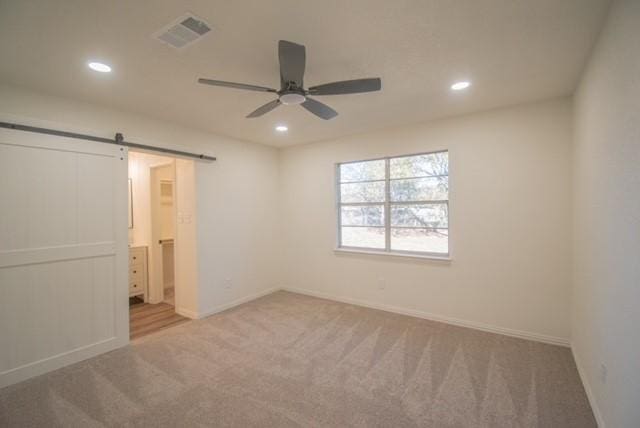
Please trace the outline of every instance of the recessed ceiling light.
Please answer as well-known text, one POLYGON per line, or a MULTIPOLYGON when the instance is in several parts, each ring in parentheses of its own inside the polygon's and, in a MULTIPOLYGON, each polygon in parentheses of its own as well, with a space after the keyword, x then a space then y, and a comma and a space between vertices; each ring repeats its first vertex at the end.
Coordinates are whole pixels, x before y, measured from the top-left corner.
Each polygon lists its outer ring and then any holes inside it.
POLYGON ((276 131, 280 132, 284 132, 288 131, 288 127, 284 125, 279 125, 275 127, 276 131))
POLYGON ((103 73, 108 73, 112 70, 110 66, 103 63, 97 62, 88 62, 88 67, 95 71, 103 73))
POLYGON ((457 82, 452 85, 451 84, 451 89, 456 91, 461 90, 468 88, 471 84, 469 81, 459 81, 461 82, 457 82))

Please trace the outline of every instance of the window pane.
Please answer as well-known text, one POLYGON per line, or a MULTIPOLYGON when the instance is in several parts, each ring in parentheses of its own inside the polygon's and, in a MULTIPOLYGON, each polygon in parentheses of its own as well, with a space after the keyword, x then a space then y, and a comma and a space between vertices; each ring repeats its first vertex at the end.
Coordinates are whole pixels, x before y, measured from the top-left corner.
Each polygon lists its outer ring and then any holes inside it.
POLYGON ((391 180, 390 185, 390 194, 391 201, 417 201, 444 200, 448 200, 448 177, 435 177, 411 179, 407 179, 391 180))
POLYGON ((391 250, 422 252, 444 254, 448 254, 448 230, 412 229, 406 229, 391 228, 391 250))
POLYGON ((432 176, 448 175, 448 152, 435 153, 413 156, 394 158, 390 158, 390 178, 402 178, 432 176))
POLYGON ((361 247, 366 248, 385 249, 385 229, 381 227, 380 228, 366 227, 350 227, 346 226, 341 228, 341 246, 352 247, 361 247))
POLYGON ((340 182, 368 181, 369 180, 385 180, 385 160, 375 160, 373 161, 358 162, 342 164, 340 166, 340 182))
POLYGON ((375 202, 384 202, 385 196, 385 181, 379 181, 377 182, 356 183, 340 184, 341 202, 346 203, 375 202))
POLYGON ((448 228, 448 205, 444 204, 423 204, 401 205, 395 204, 391 206, 391 227, 401 227, 439 228, 448 228))
POLYGON ((339 184, 340 246, 349 247, 448 255, 448 213, 449 185, 448 152, 443 152, 390 158, 379 160, 345 163, 338 166, 339 184), (386 228, 387 221, 390 226, 386 228))
POLYGON ((374 206, 345 206, 341 207, 341 224, 344 226, 384 226, 384 210, 382 205, 378 205, 374 206))

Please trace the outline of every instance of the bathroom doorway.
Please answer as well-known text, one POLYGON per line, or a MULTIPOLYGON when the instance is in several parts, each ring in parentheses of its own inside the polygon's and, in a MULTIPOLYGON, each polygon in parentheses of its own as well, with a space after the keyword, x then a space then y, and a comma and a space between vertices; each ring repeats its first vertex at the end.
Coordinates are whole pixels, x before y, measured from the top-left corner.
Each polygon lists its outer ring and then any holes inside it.
POLYGON ((195 167, 193 161, 146 153, 131 151, 129 155, 130 199, 130 229, 129 233, 130 269, 130 330, 132 339, 181 323, 197 314, 195 250, 195 167))

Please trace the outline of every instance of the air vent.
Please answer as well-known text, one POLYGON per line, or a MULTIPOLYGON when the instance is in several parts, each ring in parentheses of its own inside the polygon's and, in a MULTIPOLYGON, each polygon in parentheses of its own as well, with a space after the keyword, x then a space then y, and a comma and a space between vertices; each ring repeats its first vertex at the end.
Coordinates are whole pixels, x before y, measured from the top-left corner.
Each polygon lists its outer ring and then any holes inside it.
POLYGON ((191 14, 185 14, 154 34, 157 39, 175 48, 180 49, 185 47, 193 43, 198 40, 211 30, 211 27, 203 20, 191 14))

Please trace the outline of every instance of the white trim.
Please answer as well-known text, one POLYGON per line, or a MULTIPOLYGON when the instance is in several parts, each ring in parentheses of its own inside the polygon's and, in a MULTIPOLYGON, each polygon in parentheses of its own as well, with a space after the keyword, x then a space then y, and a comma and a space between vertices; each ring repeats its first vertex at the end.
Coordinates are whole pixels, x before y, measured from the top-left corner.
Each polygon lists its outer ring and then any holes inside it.
POLYGON ((11 267, 68 260, 73 260, 106 256, 113 256, 116 252, 116 244, 114 240, 107 242, 102 242, 83 244, 78 244, 36 248, 23 249, 17 250, 0 252, 0 268, 11 267))
POLYGON ((428 255, 427 253, 407 252, 366 250, 352 248, 342 247, 340 248, 335 248, 334 252, 338 254, 342 253, 351 254, 359 254, 379 256, 390 257, 412 258, 430 260, 442 262, 450 262, 453 260, 448 256, 442 256, 428 255))
POLYGON ((606 428, 602 414, 597 404, 594 394, 580 360, 578 357, 572 343, 571 349, 572 355, 577 368, 578 373, 581 380, 590 405, 597 424, 599 428, 606 428))
MULTIPOLYGON (((385 198, 383 210, 384 219, 385 237, 385 252, 391 252, 391 201, 390 178, 390 162, 388 158, 384 160, 385 162, 385 198)), ((342 241, 338 244, 342 247, 342 241)))
POLYGON ((402 308, 390 305, 376 303, 345 297, 336 296, 319 292, 304 289, 289 287, 283 287, 282 290, 311 296, 380 310, 444 323, 462 327, 524 339, 529 340, 566 347, 570 347, 569 339, 530 332, 490 325, 478 322, 458 319, 434 314, 418 310, 402 308))
POLYGON ((124 346, 130 341, 128 337, 114 337, 65 352, 17 367, 0 373, 0 388, 2 388, 57 369, 88 359, 124 346))
POLYGON ((201 319, 215 314, 245 303, 273 293, 282 289, 283 288, 277 287, 273 287, 263 291, 250 295, 240 298, 228 303, 217 306, 208 310, 206 310, 197 314, 197 319, 201 319))

